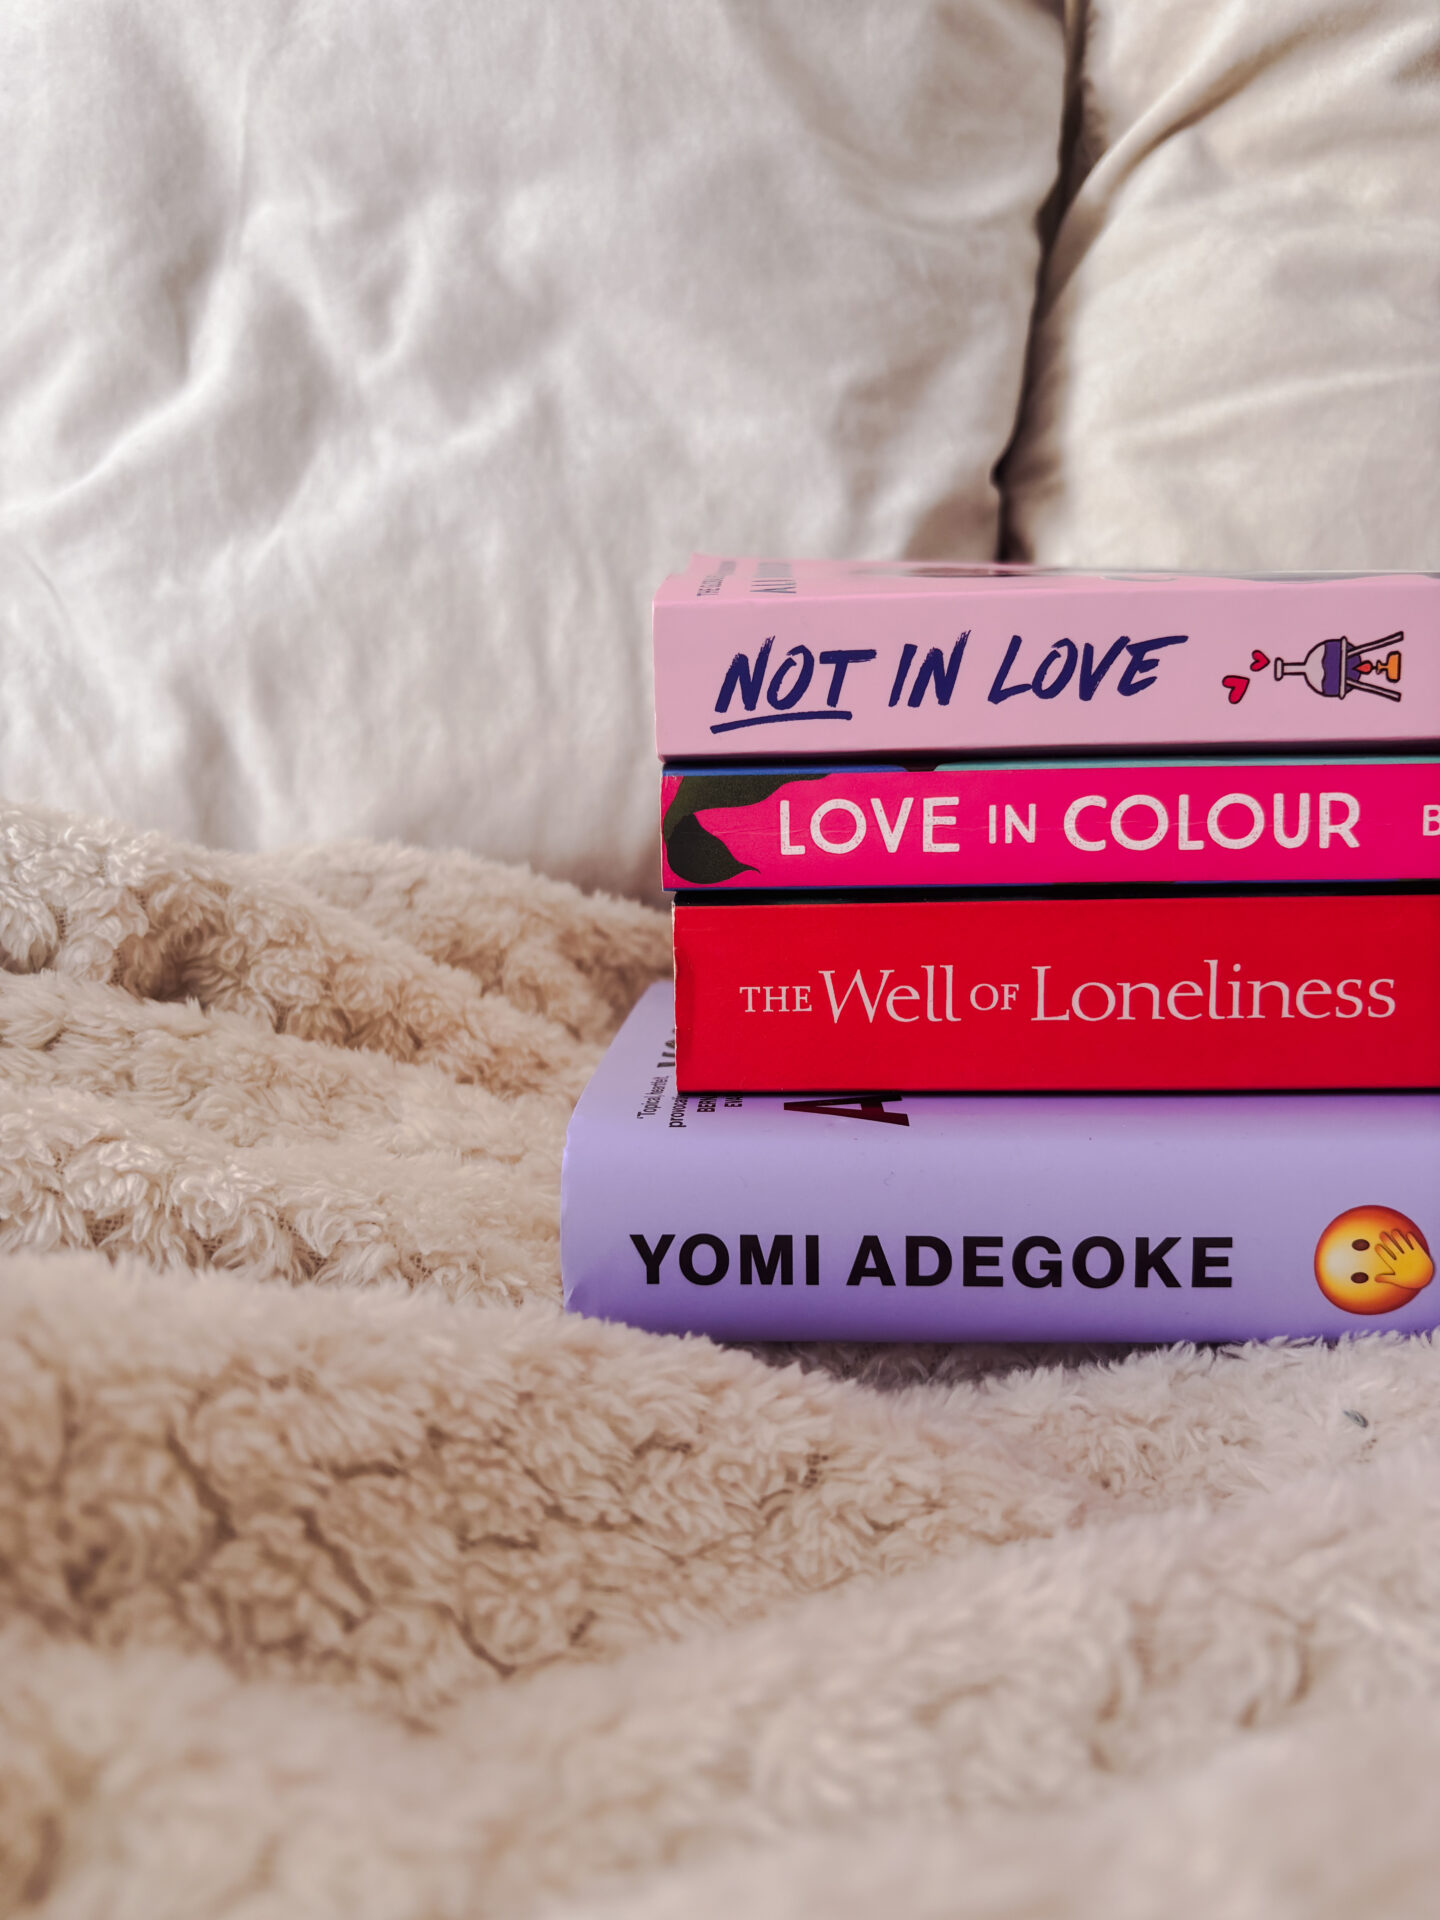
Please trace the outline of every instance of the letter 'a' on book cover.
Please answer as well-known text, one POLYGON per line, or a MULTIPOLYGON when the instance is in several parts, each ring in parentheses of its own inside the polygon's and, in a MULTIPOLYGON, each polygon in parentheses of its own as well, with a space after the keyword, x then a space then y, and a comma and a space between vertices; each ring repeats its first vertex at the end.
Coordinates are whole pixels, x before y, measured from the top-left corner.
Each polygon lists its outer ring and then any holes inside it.
POLYGON ((562 1187, 561 1262, 568 1309, 649 1329, 735 1339, 1203 1341, 1430 1329, 1440 1323, 1432 1253, 1440 1227, 1440 1095, 1417 1094, 1083 1097, 918 1097, 890 1092, 823 1097, 683 1096, 674 1087, 670 989, 656 985, 641 999, 580 1100, 567 1135, 562 1187))
POLYGON ((1440 759, 1433 755, 1306 757, 986 761, 932 766, 679 763, 662 769, 662 884, 669 889, 734 890, 1084 885, 1336 883, 1440 879, 1440 759))
POLYGON ((914 1091, 1079 1091, 1430 1088, 1440 1086, 1440 892, 1398 891, 1341 893, 926 898, 730 896, 716 900, 679 896, 674 911, 678 1084, 683 1091, 773 1092, 899 1086, 914 1091))
POLYGON ((699 556, 659 588, 652 608, 657 750, 662 758, 919 754, 1195 746, 1234 750, 1271 744, 1412 742, 1440 737, 1440 575, 1389 573, 1234 577, 1089 573, 916 563, 816 562, 699 556))

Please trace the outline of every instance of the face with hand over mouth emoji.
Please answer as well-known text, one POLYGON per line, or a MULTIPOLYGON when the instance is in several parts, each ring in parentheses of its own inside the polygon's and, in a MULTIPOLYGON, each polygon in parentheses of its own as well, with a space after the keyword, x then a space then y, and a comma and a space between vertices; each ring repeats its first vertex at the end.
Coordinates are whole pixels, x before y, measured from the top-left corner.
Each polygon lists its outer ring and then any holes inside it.
POLYGON ((1322 1291, 1330 1302, 1351 1314, 1382 1315, 1407 1305, 1433 1278, 1435 1269, 1425 1237, 1413 1220, 1392 1208, 1376 1205, 1351 1208, 1332 1221, 1321 1236, 1315 1252, 1315 1275, 1322 1291))

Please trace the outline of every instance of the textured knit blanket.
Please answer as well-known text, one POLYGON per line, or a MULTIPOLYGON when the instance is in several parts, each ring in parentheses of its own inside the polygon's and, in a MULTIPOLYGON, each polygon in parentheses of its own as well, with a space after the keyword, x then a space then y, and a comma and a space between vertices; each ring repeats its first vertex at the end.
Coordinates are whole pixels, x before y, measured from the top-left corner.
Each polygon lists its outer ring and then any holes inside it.
POLYGON ((1289 1916, 1433 1913, 1440 1852, 1433 1771, 1440 1759, 1440 1360, 1428 1339, 1115 1354, 900 1348, 729 1349, 568 1318, 559 1311, 557 1184, 567 1111, 622 1013, 668 957, 661 916, 473 859, 357 844, 262 858, 210 852, 14 807, 0 825, 0 1910, 84 1920, 473 1920, 539 1914, 635 1920, 789 1916, 1289 1916))

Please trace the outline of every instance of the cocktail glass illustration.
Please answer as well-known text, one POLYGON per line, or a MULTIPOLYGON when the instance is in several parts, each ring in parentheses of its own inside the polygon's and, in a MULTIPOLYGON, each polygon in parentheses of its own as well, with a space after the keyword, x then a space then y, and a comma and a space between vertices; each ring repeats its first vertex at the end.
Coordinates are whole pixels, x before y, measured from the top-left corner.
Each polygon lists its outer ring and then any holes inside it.
POLYGON ((1402 657, 1398 647, 1404 638, 1403 629, 1366 644, 1351 643, 1345 636, 1319 641, 1300 662, 1274 661, 1275 679, 1300 675, 1315 692, 1325 697, 1344 699, 1351 691, 1365 691, 1397 702, 1402 696, 1395 684, 1401 677, 1402 657), (1384 659, 1377 657, 1385 648, 1390 650, 1384 659))

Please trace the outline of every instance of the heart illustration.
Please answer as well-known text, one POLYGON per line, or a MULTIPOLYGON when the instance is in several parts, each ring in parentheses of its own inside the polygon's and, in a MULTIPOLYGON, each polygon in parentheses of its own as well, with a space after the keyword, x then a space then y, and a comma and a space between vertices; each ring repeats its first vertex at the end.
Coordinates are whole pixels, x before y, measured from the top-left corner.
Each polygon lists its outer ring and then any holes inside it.
POLYGON ((1253 651, 1250 666, 1250 672, 1255 673, 1263 671, 1270 663, 1270 657, 1258 649, 1253 651))
POLYGON ((1229 675, 1224 677, 1222 684, 1228 689, 1228 699, 1230 704, 1238 704, 1243 698, 1248 688, 1249 682, 1244 677, 1236 675, 1229 675))

